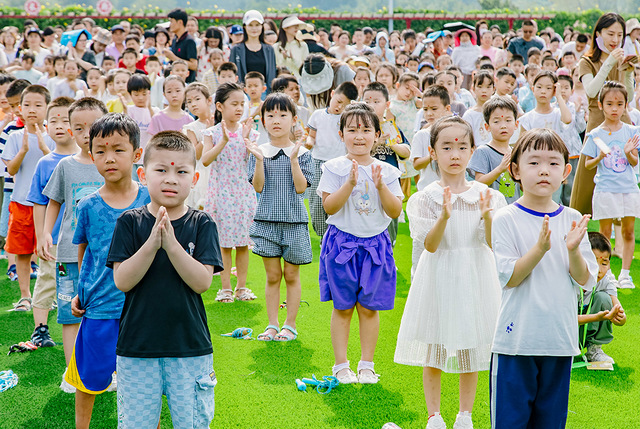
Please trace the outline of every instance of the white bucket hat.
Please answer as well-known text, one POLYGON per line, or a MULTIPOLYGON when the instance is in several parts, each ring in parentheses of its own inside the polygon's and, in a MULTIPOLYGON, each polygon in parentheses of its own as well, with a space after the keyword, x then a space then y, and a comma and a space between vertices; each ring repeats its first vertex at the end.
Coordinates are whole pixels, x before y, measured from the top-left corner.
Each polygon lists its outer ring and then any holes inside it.
POLYGON ((309 56, 305 61, 302 69, 301 78, 301 85, 304 92, 310 95, 320 94, 330 89, 333 83, 334 78, 334 74, 332 66, 320 56, 309 56))

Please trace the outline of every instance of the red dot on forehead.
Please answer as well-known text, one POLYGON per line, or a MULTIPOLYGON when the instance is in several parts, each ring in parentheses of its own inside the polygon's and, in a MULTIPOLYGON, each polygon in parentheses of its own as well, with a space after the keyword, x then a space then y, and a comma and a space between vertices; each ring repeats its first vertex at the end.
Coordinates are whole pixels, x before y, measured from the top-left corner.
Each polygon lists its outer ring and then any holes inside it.
POLYGON ((455 138, 455 141, 458 141, 458 138, 455 138))
POLYGON ((171 162, 172 167, 174 164, 174 162, 171 162))

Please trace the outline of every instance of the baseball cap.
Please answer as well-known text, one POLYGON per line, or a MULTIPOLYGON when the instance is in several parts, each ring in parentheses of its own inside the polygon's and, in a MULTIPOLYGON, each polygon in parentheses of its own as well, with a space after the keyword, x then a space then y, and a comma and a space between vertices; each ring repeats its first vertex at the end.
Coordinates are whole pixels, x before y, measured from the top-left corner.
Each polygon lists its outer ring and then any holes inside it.
POLYGON ((231 26, 230 34, 234 35, 237 34, 243 34, 244 32, 244 31, 241 25, 236 24, 231 26))
POLYGON ((263 24, 264 20, 263 16, 259 11, 255 10, 248 10, 244 15, 243 20, 243 24, 246 25, 253 21, 257 21, 261 24, 263 24))
POLYGON ((118 24, 111 27, 111 31, 112 33, 119 30, 124 32, 125 30, 123 26, 118 24))

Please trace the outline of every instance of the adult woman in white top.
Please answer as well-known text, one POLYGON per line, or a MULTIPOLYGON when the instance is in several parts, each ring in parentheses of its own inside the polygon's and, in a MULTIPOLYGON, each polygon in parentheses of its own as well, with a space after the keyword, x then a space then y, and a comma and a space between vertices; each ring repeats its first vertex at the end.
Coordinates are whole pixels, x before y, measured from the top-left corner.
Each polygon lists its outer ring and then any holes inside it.
POLYGON ((333 47, 329 49, 329 52, 334 55, 337 59, 342 60, 351 56, 355 54, 355 51, 349 45, 350 40, 350 36, 347 31, 340 32, 336 43, 333 47))
POLYGON ((306 24, 294 15, 289 15, 282 20, 278 36, 278 40, 274 47, 276 62, 277 66, 285 66, 298 80, 300 77, 300 68, 304 62, 305 58, 309 55, 309 50, 307 44, 296 39, 296 35, 300 27, 306 24))

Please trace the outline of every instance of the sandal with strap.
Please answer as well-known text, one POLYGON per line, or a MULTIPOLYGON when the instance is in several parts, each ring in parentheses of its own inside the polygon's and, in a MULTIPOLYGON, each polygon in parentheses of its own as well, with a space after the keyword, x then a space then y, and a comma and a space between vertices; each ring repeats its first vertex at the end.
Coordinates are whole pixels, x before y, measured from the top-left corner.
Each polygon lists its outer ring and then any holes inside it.
POLYGON ((257 297, 253 292, 252 290, 245 287, 236 287, 234 291, 235 300, 240 301, 251 301, 256 299, 257 297))
POLYGON ((13 309, 7 311, 24 312, 31 311, 32 307, 32 302, 31 298, 21 298, 18 302, 13 304, 13 309))
POLYGON ((295 329, 288 325, 284 325, 279 333, 275 336, 274 341, 282 342, 286 342, 295 340, 297 338, 298 334, 298 333, 295 329), (286 329, 292 334, 292 336, 286 335, 281 332, 286 329))
POLYGON ((277 326, 273 325, 269 325, 265 328, 264 332, 258 335, 257 340, 262 341, 273 341, 275 336, 279 334, 281 329, 277 326), (271 334, 267 332, 271 329, 275 330, 277 334, 271 334))
POLYGON ((229 303, 233 303, 234 301, 233 291, 230 289, 219 289, 217 293, 215 300, 216 302, 229 303))

